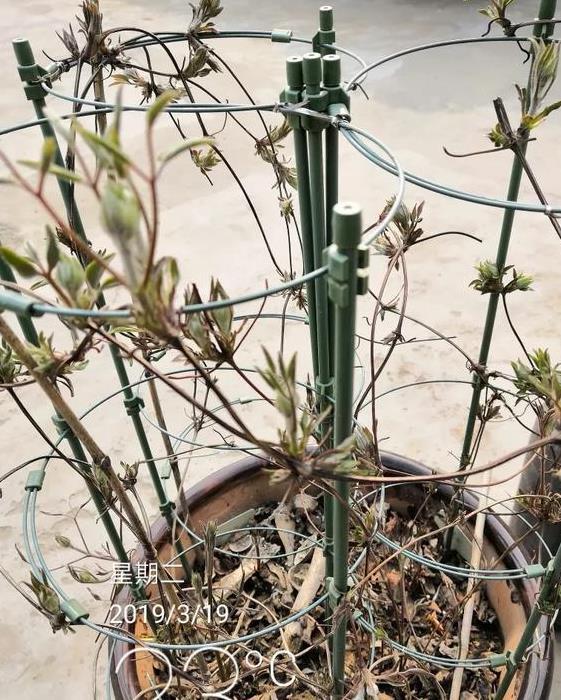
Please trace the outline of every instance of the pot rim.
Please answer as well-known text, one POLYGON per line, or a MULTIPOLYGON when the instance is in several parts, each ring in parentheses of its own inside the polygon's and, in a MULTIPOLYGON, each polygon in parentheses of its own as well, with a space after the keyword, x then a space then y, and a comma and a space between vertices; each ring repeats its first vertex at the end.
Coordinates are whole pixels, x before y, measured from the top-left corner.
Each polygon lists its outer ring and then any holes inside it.
MULTIPOLYGON (((226 488, 250 479, 262 470, 265 461, 257 455, 251 455, 221 468, 197 482, 185 492, 184 504, 190 509, 196 505, 212 499, 226 488)), ((546 640, 543 656, 530 655, 521 673, 521 680, 517 695, 518 700, 534 698, 544 700, 549 697, 553 673, 553 651, 546 618, 542 618, 538 629, 540 637, 544 635, 546 640)), ((110 668, 113 690, 117 700, 130 700, 140 689, 136 673, 136 665, 130 655, 126 660, 120 673, 114 673, 118 660, 134 647, 134 643, 117 640, 110 645, 110 668)), ((485 537, 496 550, 506 552, 504 556, 505 565, 517 564, 520 569, 528 564, 525 550, 515 542, 502 518, 493 514, 488 514, 485 537)), ((382 452, 381 456, 384 467, 390 474, 428 475, 434 472, 418 461, 390 452, 382 452)), ((524 578, 511 581, 520 594, 526 617, 529 616, 539 589, 535 579, 524 578)), ((156 549, 167 543, 168 525, 162 516, 151 526, 151 537, 156 549)), ((449 484, 436 483, 437 491, 446 496, 452 495, 456 490, 449 484)), ((130 601, 130 592, 124 588, 113 601, 122 604, 130 601)), ((476 506, 477 500, 467 486, 465 492, 465 501, 470 506, 476 506)), ((144 554, 139 546, 133 556, 133 560, 140 561, 144 554)), ((415 488, 421 486, 422 482, 416 484, 402 484, 415 488)))

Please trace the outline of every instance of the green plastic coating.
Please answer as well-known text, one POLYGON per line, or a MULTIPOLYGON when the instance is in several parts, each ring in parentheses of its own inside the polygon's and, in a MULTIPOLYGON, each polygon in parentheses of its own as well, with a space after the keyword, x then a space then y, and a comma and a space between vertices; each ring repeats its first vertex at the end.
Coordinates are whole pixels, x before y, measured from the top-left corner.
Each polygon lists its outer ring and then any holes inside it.
MULTIPOLYGON (((37 346, 39 345, 39 338, 34 324, 30 316, 34 315, 38 316, 43 314, 34 309, 32 304, 26 312, 17 315, 18 322, 25 338, 30 343, 37 346)), ((0 278, 11 283, 15 283, 16 279, 11 268, 0 254, 0 278)), ((3 292, 0 296, 0 309, 3 309, 2 302, 4 298, 3 292)), ((19 293, 14 291, 14 294, 19 293)))
POLYGON ((325 87, 339 87, 341 80, 341 61, 339 56, 335 54, 329 54, 322 57, 323 71, 323 82, 325 87))
POLYGON ((291 30, 273 29, 271 33, 271 41, 279 43, 289 43, 292 41, 293 33, 291 30))
POLYGON ((18 38, 12 41, 13 48, 17 61, 20 66, 31 66, 35 65, 35 59, 29 41, 23 38, 18 38))
POLYGON ((333 210, 333 238, 334 242, 339 248, 346 249, 352 249, 357 247, 360 241, 361 235, 361 209, 358 204, 350 202, 345 202, 336 204, 333 210))
MULTIPOLYGON (((332 227, 334 242, 328 253, 330 294, 335 306, 334 423, 334 445, 338 446, 352 434, 353 420, 354 348, 355 337, 358 252, 357 248, 361 235, 361 210, 357 204, 346 202, 334 206, 332 227)), ((334 502, 333 522, 334 542, 334 565, 333 584, 340 599, 346 594, 348 585, 349 529, 349 502, 350 486, 348 482, 337 481, 334 486, 338 495, 334 502)), ((333 624, 332 664, 334 684, 333 699, 343 698, 345 691, 345 661, 347 616, 341 613, 333 624)))
POLYGON ((286 74, 288 87, 293 90, 298 90, 302 88, 304 83, 303 74, 303 59, 299 56, 291 56, 286 59, 286 74))
POLYGON ((533 642, 535 633, 543 614, 552 614, 559 605, 559 587, 561 583, 561 544, 554 557, 549 563, 547 572, 543 579, 540 591, 516 649, 509 656, 506 671, 497 690, 494 700, 502 700, 505 696, 519 667, 523 663, 529 648, 533 642))
POLYGON ((61 601, 61 609, 72 624, 78 624, 84 619, 88 619, 89 614, 79 601, 72 599, 61 601))
MULTIPOLYGON (((325 131, 325 189, 326 199, 325 203, 326 221, 326 247, 332 244, 332 216, 333 208, 338 200, 339 178, 338 174, 339 170, 339 133, 336 126, 329 126, 325 131)), ((334 316, 334 308, 330 299, 328 308, 329 322, 330 358, 331 362, 330 367, 330 374, 333 375, 333 356, 335 325, 334 316)))
MULTIPOLYGON (((552 19, 555 15, 557 3, 557 0, 542 0, 539 11, 538 17, 543 20, 552 19)), ((549 24, 545 25, 535 25, 533 33, 536 37, 548 38, 552 36, 555 25, 553 24, 549 24)))
POLYGON ((15 313, 19 316, 39 316, 43 314, 34 311, 34 302, 21 294, 10 291, 2 292, 0 299, 0 311, 8 310, 15 313))
MULTIPOLYGON (((293 130, 295 150, 295 159, 298 183, 298 195, 303 251, 304 270, 306 273, 314 269, 314 257, 309 180, 309 170, 306 135, 302 128, 298 127, 293 130)), ((315 289, 315 280, 309 280, 306 285, 312 356, 312 361, 314 373, 314 377, 318 377, 318 358, 315 289)))
POLYGON ((320 21, 320 30, 325 31, 329 31, 333 29, 333 7, 326 5, 320 7, 319 13, 320 21))
MULTIPOLYGON (((484 381, 479 374, 474 374, 472 395, 466 425, 460 461, 460 468, 464 468, 469 464, 475 428, 484 381)), ((482 368, 487 366, 494 331, 500 295, 492 292, 489 296, 487 311, 478 359, 478 363, 482 368)), ((498 270, 504 269, 507 259, 516 211, 512 209, 508 209, 504 212, 495 263, 498 270)), ((523 167, 520 158, 515 154, 512 166, 507 196, 508 201, 516 201, 519 195, 523 171, 523 167)), ((550 19, 555 11, 556 5, 556 0, 542 0, 538 15, 540 19, 550 19)), ((535 25, 534 30, 534 35, 539 36, 542 30, 542 25, 535 25)), ((528 143, 524 143, 519 146, 523 155, 525 155, 528 143)))
POLYGON ((303 60, 303 75, 308 94, 317 94, 319 91, 322 79, 322 65, 321 56, 319 53, 311 52, 304 55, 303 60))
MULTIPOLYGON (((69 223, 76 233, 82 240, 86 240, 84 229, 81 219, 74 200, 73 189, 70 183, 63 179, 57 178, 58 185, 63 199, 69 223)), ((19 67, 24 66, 35 66, 35 61, 32 49, 27 40, 23 39, 18 39, 13 42, 13 48, 19 67)), ((55 132, 49 120, 40 123, 40 127, 44 138, 52 138, 56 145, 54 157, 54 162, 60 167, 65 168, 65 164, 57 141, 55 132)), ((37 117, 41 120, 45 118, 45 102, 44 98, 41 94, 37 94, 32 100, 37 117)))
POLYGON ((45 473, 43 470, 34 470, 29 472, 25 486, 25 490, 29 491, 36 490, 41 490, 44 481, 45 473))
MULTIPOLYGON (((114 522, 107 508, 105 499, 97 487, 88 480, 86 484, 119 560, 128 563, 128 555, 114 522)), ((57 180, 65 208, 69 224, 83 241, 87 241, 86 235, 76 203, 72 186, 65 180, 57 177, 57 180)), ((32 49, 28 41, 24 39, 18 39, 13 42, 14 53, 18 62, 18 67, 36 65, 32 49)), ((41 130, 44 138, 51 138, 55 144, 54 162, 61 167, 65 165, 54 129, 49 121, 41 122, 41 130)), ((78 438, 69 431, 68 436, 68 441, 76 459, 89 466, 83 467, 87 470, 91 470, 84 450, 78 438)), ((116 348, 112 345, 110 349, 114 363, 120 376, 127 379, 125 384, 129 384, 124 363, 116 348)), ((45 99, 41 96, 31 98, 33 103, 36 114, 39 119, 45 119, 45 99)), ((137 600, 144 599, 146 595, 142 585, 130 587, 137 600)), ((105 303, 104 298, 99 298, 101 306, 105 303)))

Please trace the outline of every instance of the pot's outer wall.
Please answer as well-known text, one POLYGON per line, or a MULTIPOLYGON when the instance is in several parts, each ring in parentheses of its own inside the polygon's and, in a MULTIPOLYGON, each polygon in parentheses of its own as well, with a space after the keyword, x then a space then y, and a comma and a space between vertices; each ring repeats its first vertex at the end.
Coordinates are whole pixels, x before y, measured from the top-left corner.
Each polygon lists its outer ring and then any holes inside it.
MULTIPOLYGON (((544 450, 544 457, 546 466, 544 484, 545 488, 553 493, 561 494, 561 477, 558 466, 561 460, 561 445, 549 445, 544 450)), ((533 454, 522 474, 519 485, 518 493, 522 495, 536 493, 541 477, 541 460, 539 454, 533 454)), ((544 523, 541 535, 551 551, 555 553, 561 543, 561 523, 544 523)), ((523 517, 528 521, 528 525, 517 517, 512 517, 512 525, 514 533, 519 536, 525 535, 530 526, 535 526, 538 522, 537 518, 526 512, 523 517)), ((540 557, 540 542, 535 533, 524 539, 524 547, 531 561, 538 562, 540 557)), ((542 548, 542 564, 547 564, 549 557, 548 553, 542 548)), ((533 429, 538 432, 539 428, 537 421, 533 429)), ((517 512, 522 512, 520 508, 515 507, 517 512)))
MULTIPOLYGON (((245 511, 272 501, 280 500, 293 479, 271 484, 269 475, 262 470, 264 463, 257 457, 249 457, 238 461, 201 480, 186 492, 186 503, 189 510, 190 526, 200 534, 205 523, 212 519, 221 523, 245 511)), ((548 641, 544 659, 531 655, 517 681, 517 692, 511 695, 518 700, 547 700, 550 696, 553 668, 552 644, 548 641)), ((111 658, 112 682, 115 700, 132 700, 140 691, 137 664, 132 656, 126 660, 118 676, 113 671, 118 661, 134 645, 116 641, 111 658)), ((492 548, 498 552, 508 551, 502 561, 504 568, 523 568, 528 562, 525 552, 518 546, 514 545, 515 540, 501 519, 495 516, 487 516, 486 538, 492 548)), ((427 467, 417 462, 392 453, 382 453, 382 460, 387 473, 409 475, 427 475, 432 473, 427 467)), ((526 615, 530 612, 538 591, 536 581, 523 579, 511 582, 518 592, 526 615)), ((159 518, 151 529, 152 540, 159 550, 172 549, 167 541, 168 529, 164 518, 159 518)), ((409 498, 415 503, 415 485, 400 486, 400 499, 409 498)), ((452 486, 438 484, 437 488, 440 494, 449 499, 455 494, 452 486)), ((125 605, 131 600, 127 590, 123 590, 115 600, 116 604, 125 605)), ((468 507, 475 508, 477 504, 476 498, 466 490, 465 501, 468 507)), ((545 634, 547 629, 545 618, 540 625, 539 634, 545 634)), ((140 549, 135 552, 133 561, 138 561, 143 557, 140 549)))
MULTIPOLYGON (((552 639, 548 638, 543 660, 531 655, 526 667, 526 672, 518 678, 518 694, 513 696, 520 700, 529 700, 533 699, 546 700, 550 697, 554 665, 553 648, 552 639)), ((502 568, 524 568, 529 562, 526 551, 519 546, 515 546, 516 536, 511 533, 511 528, 506 525, 503 519, 489 514, 486 523, 486 539, 497 552, 503 552, 513 548, 502 560, 502 568)), ((386 471, 407 474, 426 474, 431 473, 424 464, 391 453, 383 453, 382 458, 386 471)), ((520 594, 526 615, 530 613, 539 590, 535 579, 524 579, 512 581, 520 594)), ((446 498, 451 499, 455 493, 455 488, 446 484, 438 484, 438 491, 446 498)), ((464 499, 468 509, 474 509, 478 506, 476 497, 467 490, 464 499)), ((538 635, 547 634, 548 621, 543 617, 538 629, 538 635)), ((559 700, 557 693, 551 700, 559 700)))

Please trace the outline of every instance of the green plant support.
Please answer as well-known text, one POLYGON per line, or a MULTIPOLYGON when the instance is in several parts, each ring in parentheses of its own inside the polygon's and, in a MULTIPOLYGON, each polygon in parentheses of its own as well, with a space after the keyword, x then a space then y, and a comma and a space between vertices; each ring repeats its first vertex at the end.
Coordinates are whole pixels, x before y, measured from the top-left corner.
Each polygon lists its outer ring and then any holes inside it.
MULTIPOLYGON (((339 177, 338 167, 339 161, 339 130, 336 122, 327 126, 325 130, 325 198, 326 220, 326 245, 329 246, 332 242, 332 218, 331 214, 335 205, 338 201, 339 177)), ((328 95, 327 115, 335 119, 349 119, 349 96, 344 90, 341 83, 341 58, 332 52, 322 56, 323 74, 323 86, 328 95)), ((335 322, 333 305, 330 301, 328 307, 331 355, 333 355, 335 322)), ((333 366, 330 373, 333 374, 333 366)))
MULTIPOLYGON (((332 7, 320 7, 320 28, 313 41, 314 51, 302 57, 289 57, 286 65, 288 86, 281 95, 281 99, 291 104, 305 103, 309 109, 332 117, 334 121, 306 116, 288 115, 288 122, 293 128, 303 248, 304 270, 307 273, 322 266, 323 251, 331 242, 331 212, 338 199, 338 128, 335 119, 349 119, 349 97, 341 85, 341 63, 332 46, 335 40, 332 7)), ((321 277, 307 284, 308 311, 318 412, 332 406, 333 382, 334 315, 333 305, 328 296, 326 279, 321 277)), ((326 493, 324 503, 326 577, 333 576, 333 498, 326 493)), ((333 445, 330 416, 322 425, 320 434, 328 448, 333 445)))
MULTIPOLYGON (((90 494, 117 555, 122 562, 128 562, 129 560, 114 523, 107 509, 104 499, 97 489, 88 481, 88 486, 90 494)), ((89 469, 89 463, 80 440, 75 436, 60 416, 56 413, 53 420, 61 438, 66 438, 74 456, 81 464, 82 469, 89 469)), ((32 319, 24 313, 18 313, 17 317, 24 336, 29 344, 38 345, 39 337, 32 319)), ((4 280, 10 282, 17 282, 12 271, 0 255, 0 277, 4 280)), ((137 599, 145 599, 145 592, 136 588, 136 593, 141 597, 137 599)), ((40 488, 40 484, 36 483, 31 486, 36 489, 40 488)))
MULTIPOLYGON (((464 469, 469 463, 471 454, 473 438, 482 390, 484 386, 484 382, 478 373, 474 373, 471 400, 465 431, 460 461, 460 469, 464 469)), ((482 368, 487 366, 500 295, 492 292, 489 297, 485 323, 479 352, 478 365, 482 368)), ((514 221, 515 209, 506 209, 504 213, 495 262, 498 270, 502 270, 506 263, 514 221)), ((515 156, 511 171, 507 199, 513 201, 518 199, 523 171, 523 167, 519 158, 515 156)), ((556 10, 557 0, 541 0, 538 15, 539 20, 553 19, 556 10)), ((547 25, 539 24, 534 26, 533 33, 535 37, 549 38, 553 33, 554 25, 547 25)), ((524 156, 528 145, 523 143, 520 147, 524 156)))
MULTIPOLYGON (((160 504, 160 510, 167 520, 171 530, 173 526, 173 510, 175 506, 166 496, 140 416, 140 410, 143 400, 134 395, 123 359, 115 345, 110 345, 112 359, 122 388, 126 412, 130 416, 160 504)), ((40 82, 47 72, 36 64, 31 46, 26 39, 17 39, 12 43, 18 66, 18 72, 24 84, 24 91, 28 100, 32 101, 38 119, 45 119, 45 91, 40 82)), ((57 178, 58 183, 70 226, 83 241, 88 242, 70 182, 57 178)), ((41 123, 41 129, 44 139, 51 138, 55 144, 54 162, 61 167, 65 166, 54 128, 48 120, 41 123)), ((175 547, 186 575, 190 580, 191 569, 179 539, 175 541, 175 547)), ((97 306, 103 306, 106 302, 101 294, 97 306)), ((84 265, 85 260, 80 259, 84 265)))
MULTIPOLYGON (((311 219, 311 207, 309 183, 309 169, 306 136, 299 116, 289 114, 287 120, 293 131, 298 188, 298 195, 303 254, 303 265, 305 275, 314 270, 313 238, 311 219)), ((303 81, 303 58, 296 56, 287 58, 286 65, 287 86, 281 95, 281 99, 291 104, 297 104, 302 101, 303 81)), ((318 355, 314 281, 310 280, 306 283, 309 330, 310 328, 311 350, 314 378, 318 376, 318 355)))
MULTIPOLYGON (((90 480, 87 480, 87 485, 90 495, 119 561, 129 564, 129 559, 126 551, 114 522, 108 510, 103 496, 90 480)), ((53 420, 61 439, 66 439, 76 460, 80 462, 81 468, 90 473, 91 468, 83 447, 80 441, 59 414, 55 413, 53 420)), ((25 307, 21 307, 17 315, 18 321, 27 342, 37 346, 39 342, 39 337, 34 324, 29 314, 29 309, 26 313, 25 307)), ((0 255, 0 278, 11 283, 16 281, 11 269, 0 255)), ((138 580, 133 579, 131 589, 136 601, 146 600, 146 592, 138 580)), ((36 472, 30 472, 31 477, 26 484, 26 490, 40 490, 42 486, 42 480, 35 477, 36 472)), ((0 309, 6 308, 6 303, 1 303, 0 309)), ((12 293, 15 298, 22 295, 18 293, 12 293)))
POLYGON ((331 46, 335 43, 336 38, 333 21, 333 9, 330 5, 320 6, 319 13, 319 29, 312 41, 313 51, 323 56, 333 53, 331 46))
MULTIPOLYGON (((328 268, 329 296, 335 307, 334 407, 334 441, 336 448, 352 435, 353 421, 354 350, 356 317, 356 295, 367 292, 367 278, 368 252, 359 247, 362 229, 360 207, 352 203, 338 203, 333 210, 333 231, 334 243, 324 252, 328 268)), ((331 601, 334 613, 346 595, 348 584, 349 526, 349 482, 337 481, 334 486, 338 497, 334 501, 333 524, 334 546, 334 567, 333 578, 330 582, 331 601)), ((344 671, 347 617, 344 613, 334 615, 332 651, 332 665, 334 682, 333 699, 344 697, 344 671)))
POLYGON ((553 615, 559 608, 561 600, 561 547, 560 545, 554 557, 550 560, 543 578, 539 594, 517 646, 513 652, 507 655, 506 662, 507 669, 497 690, 495 700, 502 700, 505 696, 519 667, 525 660, 526 655, 533 642, 533 639, 542 615, 553 615))
MULTIPOLYGON (((309 178, 314 265, 315 269, 321 267, 323 252, 326 246, 326 230, 324 188, 323 132, 327 123, 323 120, 305 116, 301 121, 307 133, 309 166, 309 178)), ((327 282, 324 276, 315 279, 316 330, 318 351, 318 371, 316 382, 319 395, 319 410, 323 412, 329 404, 326 399, 330 396, 332 379, 330 368, 330 342, 327 282)), ((308 53, 303 56, 303 75, 305 87, 304 98, 312 111, 324 112, 327 105, 327 93, 322 87, 322 59, 318 53, 308 53)))

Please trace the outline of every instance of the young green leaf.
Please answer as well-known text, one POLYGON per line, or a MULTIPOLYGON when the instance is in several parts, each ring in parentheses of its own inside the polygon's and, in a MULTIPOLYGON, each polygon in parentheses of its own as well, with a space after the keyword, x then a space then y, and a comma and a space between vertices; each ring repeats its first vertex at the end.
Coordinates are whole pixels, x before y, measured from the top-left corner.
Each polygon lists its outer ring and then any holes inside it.
MULTIPOLYGON (((215 322, 222 334, 226 335, 230 333, 233 319, 233 309, 231 305, 223 308, 212 309, 209 313, 211 317, 215 322)), ((218 279, 213 279, 211 282, 210 301, 225 300, 229 298, 218 279)))
POLYGON ((186 139, 181 142, 175 147, 166 153, 160 155, 159 158, 164 165, 185 151, 202 146, 211 146, 215 144, 215 139, 211 137, 198 137, 200 138, 186 139))
POLYGON ((69 294, 73 300, 80 290, 85 281, 85 270, 77 259, 66 255, 62 255, 56 269, 56 275, 58 280, 61 285, 69 294))
POLYGON ((491 0, 491 3, 485 8, 480 9, 479 12, 493 21, 496 21, 503 24, 506 20, 506 9, 516 0, 491 0))
POLYGON ((102 222, 107 232, 119 239, 131 240, 138 236, 140 228, 140 210, 139 205, 132 191, 120 182, 108 180, 102 196, 101 209, 102 222))
POLYGON ((59 249, 56 235, 51 227, 48 225, 46 226, 47 236, 47 262, 49 271, 55 268, 59 261, 60 257, 60 251, 59 249))
POLYGON ((44 610, 53 615, 58 615, 60 611, 60 602, 58 596, 54 590, 46 583, 46 579, 42 582, 39 580, 31 573, 30 575, 31 585, 26 583, 34 592, 40 605, 44 610))
POLYGON ((182 93, 176 90, 170 89, 160 94, 147 110, 146 117, 148 127, 152 126, 154 122, 160 114, 170 103, 178 98, 182 93))
POLYGON ((211 147, 204 149, 191 149, 191 157, 194 163, 201 173, 206 175, 221 161, 215 150, 211 147))
POLYGON ((4 246, 0 246, 0 254, 11 267, 23 277, 34 277, 37 273, 37 269, 29 258, 21 256, 10 248, 4 246))
MULTIPOLYGON (((82 182, 81 176, 75 172, 60 166, 55 163, 51 163, 48 167, 45 172, 53 175, 57 178, 67 182, 76 183, 82 182)), ((42 170, 42 163, 36 161, 24 160, 18 160, 18 163, 34 170, 42 170)))
POLYGON ((103 273, 103 269, 97 260, 91 260, 87 265, 85 269, 85 273, 86 279, 89 285, 94 288, 98 287, 103 273))
POLYGON ((80 124, 76 122, 76 129, 88 146, 96 156, 98 162, 106 168, 114 168, 119 175, 123 176, 130 162, 129 158, 114 141, 113 137, 105 137, 95 133, 86 129, 80 124))
POLYGON ((54 158, 56 150, 56 140, 52 137, 48 137, 43 140, 40 164, 40 171, 42 175, 46 174, 54 158))
POLYGON ((21 371, 21 364, 15 356, 11 347, 6 344, 4 340, 0 345, 0 382, 7 384, 13 383, 20 373, 21 371))
POLYGON ((91 584, 102 583, 104 579, 99 578, 87 569, 83 567, 75 567, 68 565, 69 572, 74 579, 80 583, 91 584))
POLYGON ((222 12, 221 0, 200 0, 197 6, 191 4, 193 17, 189 26, 189 33, 194 34, 201 32, 216 32, 214 22, 211 21, 222 12))

